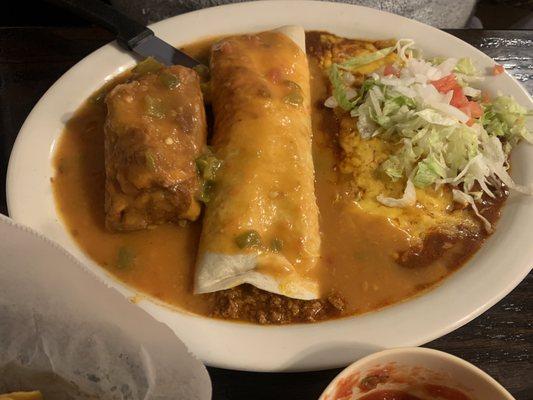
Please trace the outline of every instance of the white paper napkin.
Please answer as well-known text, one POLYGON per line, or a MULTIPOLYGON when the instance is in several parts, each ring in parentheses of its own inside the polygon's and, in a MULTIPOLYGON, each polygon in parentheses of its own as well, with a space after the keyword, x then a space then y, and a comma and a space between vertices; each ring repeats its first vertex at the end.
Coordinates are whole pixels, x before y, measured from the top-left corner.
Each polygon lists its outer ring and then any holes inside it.
POLYGON ((0 215, 0 393, 19 390, 42 390, 45 400, 82 399, 146 399, 168 399, 205 400, 211 398, 211 383, 205 367, 189 353, 185 346, 166 325, 158 322, 138 307, 129 302, 115 290, 107 287, 85 271, 65 250, 38 234, 0 215))

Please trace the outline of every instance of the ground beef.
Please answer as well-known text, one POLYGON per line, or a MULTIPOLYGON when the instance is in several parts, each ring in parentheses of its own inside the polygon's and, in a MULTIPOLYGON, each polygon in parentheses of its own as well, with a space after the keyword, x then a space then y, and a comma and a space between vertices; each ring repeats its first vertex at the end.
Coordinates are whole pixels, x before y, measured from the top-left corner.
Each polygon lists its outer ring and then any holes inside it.
POLYGON ((238 287, 211 294, 211 316, 218 318, 240 320, 262 324, 279 324, 313 322, 338 317, 342 315, 345 308, 345 302, 338 294, 330 294, 327 298, 307 301, 294 299, 260 290, 250 285, 242 285, 238 287))

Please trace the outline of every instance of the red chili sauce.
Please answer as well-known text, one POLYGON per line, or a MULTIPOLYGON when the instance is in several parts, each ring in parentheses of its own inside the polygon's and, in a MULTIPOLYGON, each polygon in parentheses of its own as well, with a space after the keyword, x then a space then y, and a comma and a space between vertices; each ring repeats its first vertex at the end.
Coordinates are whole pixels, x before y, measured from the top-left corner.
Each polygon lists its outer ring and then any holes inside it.
POLYGON ((424 393, 421 398, 417 395, 410 394, 409 391, 399 390, 377 390, 360 397, 359 400, 428 400, 432 399, 453 400, 471 400, 471 398, 459 390, 450 387, 430 384, 425 384, 420 386, 419 385, 417 392, 421 391, 424 393))
POLYGON ((354 393, 361 393, 354 398, 358 400, 474 400, 460 390, 443 385, 435 384, 422 383, 416 373, 413 369, 409 375, 396 370, 395 366, 390 365, 388 367, 375 370, 360 379, 359 372, 339 380, 332 400, 345 400, 353 398, 354 393), (389 383, 401 385, 401 389, 397 389, 389 387, 385 389, 381 389, 377 386, 389 383))

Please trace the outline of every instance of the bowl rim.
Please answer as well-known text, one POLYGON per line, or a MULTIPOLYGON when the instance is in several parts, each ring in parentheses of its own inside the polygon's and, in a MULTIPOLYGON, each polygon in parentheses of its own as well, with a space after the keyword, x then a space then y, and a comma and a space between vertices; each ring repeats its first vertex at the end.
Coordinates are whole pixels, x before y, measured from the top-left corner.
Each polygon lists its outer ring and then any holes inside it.
POLYGON ((327 400, 326 395, 335 388, 336 384, 342 379, 353 374, 355 372, 366 365, 377 362, 384 357, 393 357, 399 355, 411 354, 415 356, 422 355, 428 355, 437 359, 443 360, 452 364, 469 370, 474 373, 484 381, 484 384, 493 388, 502 396, 502 400, 515 400, 515 398, 497 381, 487 373, 475 365, 461 358, 443 351, 424 347, 404 347, 384 350, 369 355, 354 362, 341 371, 328 385, 321 395, 318 400, 327 400))
MULTIPOLYGON (((483 279, 470 279, 474 288, 467 288, 478 296, 466 298, 467 290, 458 290, 460 280, 471 276, 472 268, 465 266, 428 293, 368 314, 312 324, 298 324, 268 327, 216 320, 176 311, 146 297, 140 299, 137 304, 163 323, 167 323, 200 358, 209 365, 240 370, 261 371, 306 371, 344 366, 354 359, 387 347, 420 345, 450 332, 472 320, 504 297, 529 273, 531 266, 526 264, 523 258, 500 273, 493 285, 481 285, 483 279), (447 304, 447 313, 436 320, 435 315, 427 313, 428 304, 447 304), (396 324, 397 332, 394 336, 386 332, 391 324, 396 324), (414 321, 423 327, 417 330, 409 324, 414 321), (467 309, 459 302, 464 299, 469 303, 467 309), (447 292, 454 293, 453 300, 443 294, 447 292)), ((98 266, 80 250, 61 224, 54 204, 50 204, 50 160, 65 111, 74 111, 82 101, 107 80, 132 66, 135 59, 111 42, 90 54, 65 73, 42 97, 24 122, 13 148, 9 162, 6 184, 8 209, 13 219, 28 225, 62 245, 91 273, 129 298, 138 298, 138 294, 98 266), (34 149, 49 148, 46 157, 34 149), (34 210, 48 213, 45 218, 34 210)), ((477 49, 450 34, 416 21, 370 8, 347 4, 300 0, 294 1, 281 0, 237 3, 205 9, 173 17, 150 26, 164 40, 170 40, 180 33, 180 45, 209 36, 208 30, 217 29, 217 34, 234 33, 272 28, 289 23, 298 23, 309 29, 327 29, 339 35, 368 38, 386 38, 381 29, 397 32, 418 32, 419 40, 426 40, 427 48, 451 46, 459 53, 471 56, 483 66, 493 65, 494 61, 477 49), (201 21, 210 28, 200 34, 192 34, 201 21), (369 24, 377 19, 382 24, 378 29, 369 24), (354 27, 352 18, 358 17, 361 23, 354 27)), ((533 106, 533 102, 525 90, 509 75, 501 74, 500 87, 510 89, 520 102, 533 106)), ((516 210, 506 210, 505 219, 510 221, 519 217, 527 210, 526 218, 533 215, 533 201, 524 207, 525 200, 520 200, 516 210)), ((498 229, 489 240, 493 243, 502 241, 502 229, 498 229)), ((486 243, 474 258, 490 257, 486 243)), ((529 164, 525 170, 526 175, 533 176, 533 164, 529 164)))

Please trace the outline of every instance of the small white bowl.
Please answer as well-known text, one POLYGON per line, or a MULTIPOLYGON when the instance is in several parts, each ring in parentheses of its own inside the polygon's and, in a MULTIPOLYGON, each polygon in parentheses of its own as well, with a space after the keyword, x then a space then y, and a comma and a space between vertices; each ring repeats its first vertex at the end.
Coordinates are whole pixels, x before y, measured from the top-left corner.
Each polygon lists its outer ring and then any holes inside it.
POLYGON ((360 389, 359 385, 362 379, 379 371, 387 370, 389 376, 401 380, 406 376, 412 377, 415 382, 419 383, 439 385, 458 390, 469 396, 471 400, 514 400, 513 396, 493 378, 475 366, 455 356, 436 350, 425 348, 412 347, 392 349, 374 353, 355 362, 346 368, 330 383, 318 400, 351 400, 380 389, 405 389, 410 383, 380 383, 373 389, 365 392, 360 389))

